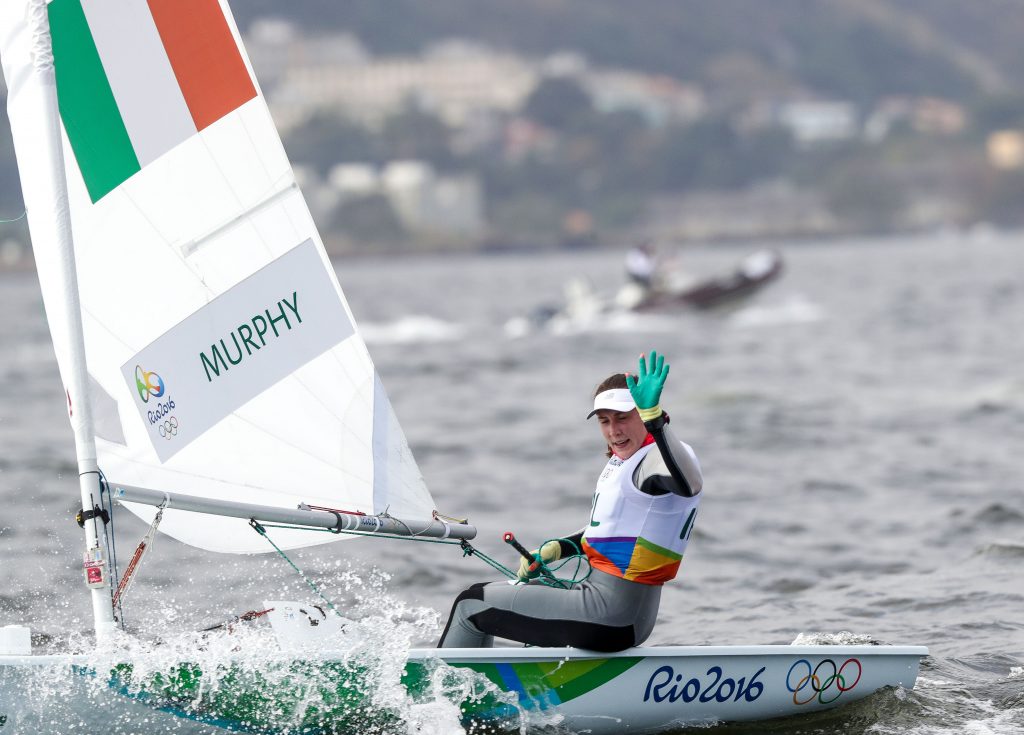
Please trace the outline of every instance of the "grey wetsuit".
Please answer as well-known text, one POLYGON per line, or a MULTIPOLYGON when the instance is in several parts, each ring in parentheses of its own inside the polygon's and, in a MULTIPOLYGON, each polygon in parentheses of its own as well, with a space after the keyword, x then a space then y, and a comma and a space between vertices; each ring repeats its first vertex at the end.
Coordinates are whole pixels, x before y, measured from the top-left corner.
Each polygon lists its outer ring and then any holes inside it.
MULTIPOLYGON (((622 650, 641 643, 651 634, 657 616, 662 586, 635 582, 594 569, 586 582, 567 590, 546 585, 534 580, 527 584, 500 582, 473 584, 456 598, 438 647, 491 647, 495 636, 538 646, 570 646, 608 652, 622 650)), ((634 472, 633 483, 644 492, 655 496, 669 492, 692 497, 701 491, 701 472, 695 457, 672 434, 662 418, 646 423, 658 446, 652 448, 634 472)), ((562 542, 564 556, 575 552, 572 543, 562 542)), ((578 546, 583 531, 569 537, 578 546)))

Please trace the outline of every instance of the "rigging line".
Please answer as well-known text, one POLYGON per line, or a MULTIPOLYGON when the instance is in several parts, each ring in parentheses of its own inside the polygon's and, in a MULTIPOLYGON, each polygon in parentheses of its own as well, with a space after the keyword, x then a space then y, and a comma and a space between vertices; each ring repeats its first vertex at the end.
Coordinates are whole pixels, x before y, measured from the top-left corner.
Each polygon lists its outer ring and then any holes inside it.
POLYGON ((326 603, 335 614, 342 618, 340 613, 331 601, 324 595, 313 581, 309 579, 273 541, 266 532, 265 527, 254 519, 250 519, 249 524, 254 530, 268 541, 278 553, 322 600, 326 603))
POLYGON ((377 532, 366 532, 362 531, 292 525, 269 523, 263 523, 263 528, 276 528, 287 530, 306 531, 328 533, 336 535, 347 535, 377 538, 455 545, 461 545, 460 541, 453 539, 440 539, 415 535, 411 536, 406 536, 377 532))
POLYGON ((7 218, 0 219, 0 223, 4 224, 17 222, 26 217, 27 213, 27 209, 19 216, 12 219, 5 219, 7 218))
POLYGON ((441 539, 419 536, 405 536, 350 530, 338 530, 315 527, 308 527, 268 523, 263 523, 263 528, 276 528, 284 530, 294 530, 338 534, 385 539, 401 540, 425 543, 431 543, 447 545, 457 545, 462 548, 464 556, 476 556, 493 568, 511 579, 515 579, 518 575, 509 568, 475 548, 467 540, 441 539))
MULTIPOLYGON (((112 578, 120 587, 120 576, 117 561, 114 503, 109 490, 109 485, 104 473, 99 470, 101 506, 107 508, 110 528, 108 550, 111 566, 112 578)), ((125 626, 122 607, 112 585, 111 590, 111 601, 112 607, 117 614, 117 619, 123 630, 125 626)))

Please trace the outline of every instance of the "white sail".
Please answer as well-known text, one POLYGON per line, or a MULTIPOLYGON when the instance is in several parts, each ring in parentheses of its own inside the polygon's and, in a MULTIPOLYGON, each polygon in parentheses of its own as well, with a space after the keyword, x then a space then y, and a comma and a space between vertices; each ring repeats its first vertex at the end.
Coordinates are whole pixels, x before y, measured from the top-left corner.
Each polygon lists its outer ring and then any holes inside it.
MULTIPOLYGON (((52 0, 44 10, 52 42, 64 158, 99 467, 112 482, 215 499, 294 509, 297 503, 414 518, 428 517, 434 506, 381 385, 292 172, 227 5, 214 0, 52 0)), ((54 199, 45 178, 34 175, 41 161, 33 98, 39 81, 29 73, 43 44, 29 22, 35 0, 5 0, 0 9, 0 50, 9 92, 9 109, 43 294, 64 383, 70 382, 59 307, 69 296, 50 272, 63 253, 46 233, 46 212, 33 204, 54 199)), ((160 530, 196 547, 225 552, 260 552, 269 547, 243 520, 171 511, 166 512, 160 530)), ((284 548, 334 541, 339 536, 278 529, 273 538, 284 548)), ((143 518, 152 518, 152 507, 129 506, 143 518)))

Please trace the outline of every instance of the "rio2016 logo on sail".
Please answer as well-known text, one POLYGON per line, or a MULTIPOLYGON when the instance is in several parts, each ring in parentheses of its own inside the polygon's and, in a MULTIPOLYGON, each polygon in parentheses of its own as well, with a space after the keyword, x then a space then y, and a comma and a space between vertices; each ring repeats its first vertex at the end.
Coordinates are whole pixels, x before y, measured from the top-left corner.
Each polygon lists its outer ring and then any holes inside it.
POLYGON ((854 688, 860 680, 862 673, 862 666, 858 659, 850 658, 838 666, 834 660, 825 657, 814 668, 807 659, 797 660, 791 667, 787 675, 786 685, 788 690, 793 693, 793 704, 802 705, 816 700, 821 704, 828 704, 838 699, 841 694, 854 688))
POLYGON ((692 677, 683 685, 684 675, 675 673, 672 666, 666 665, 657 669, 651 676, 646 686, 643 701, 653 700, 657 702, 669 701, 674 703, 681 699, 687 703, 695 701, 706 702, 714 701, 725 702, 731 698, 735 703, 743 699, 748 702, 753 702, 763 694, 764 686, 757 678, 766 670, 762 667, 749 677, 741 677, 737 680, 730 677, 724 677, 722 667, 712 666, 706 672, 707 679, 692 677))
MULTIPOLYGON (((156 400, 152 410, 147 411, 146 415, 151 426, 159 425, 158 430, 161 437, 169 440, 178 434, 178 419, 170 413, 176 408, 173 398, 168 395, 165 401, 156 400)), ((165 396, 166 388, 164 381, 161 376, 154 371, 147 371, 137 364, 135 372, 136 385, 140 398, 144 403, 148 403, 151 398, 159 399, 165 396)))

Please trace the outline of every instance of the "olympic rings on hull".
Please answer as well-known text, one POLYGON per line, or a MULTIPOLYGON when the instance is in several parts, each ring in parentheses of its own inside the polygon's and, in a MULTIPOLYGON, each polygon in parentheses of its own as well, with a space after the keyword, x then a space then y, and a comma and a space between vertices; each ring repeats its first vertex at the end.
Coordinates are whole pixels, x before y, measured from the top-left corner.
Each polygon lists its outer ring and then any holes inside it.
POLYGON ((862 665, 858 659, 851 657, 838 666, 833 659, 824 658, 815 667, 806 659, 797 660, 791 667, 787 675, 786 685, 788 690, 793 693, 793 702, 797 705, 808 704, 816 699, 821 704, 828 704, 837 700, 841 694, 854 688, 860 680, 862 673, 862 665))

